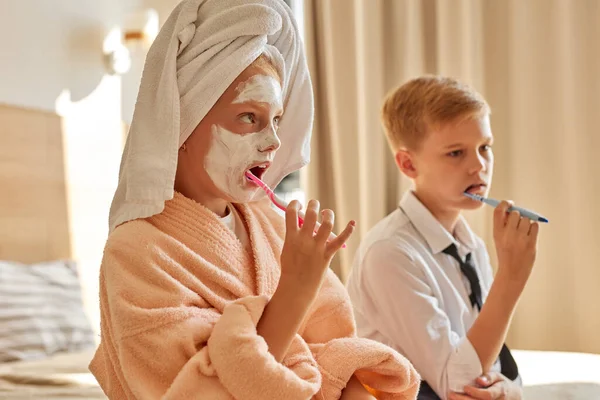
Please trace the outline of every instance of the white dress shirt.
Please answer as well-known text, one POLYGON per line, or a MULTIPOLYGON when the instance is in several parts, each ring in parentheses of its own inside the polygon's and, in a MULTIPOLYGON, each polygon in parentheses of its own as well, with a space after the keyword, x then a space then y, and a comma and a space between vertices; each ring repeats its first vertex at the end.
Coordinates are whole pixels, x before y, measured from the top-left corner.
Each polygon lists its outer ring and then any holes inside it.
MULTIPOLYGON (((466 221, 461 217, 456 225, 454 237, 446 230, 412 192, 408 191, 401 200, 400 207, 381 221, 366 235, 357 252, 347 286, 355 313, 358 335, 381 342, 399 351, 411 361, 422 377, 443 400, 447 398, 449 391, 463 392, 464 386, 470 384, 483 372, 478 355, 466 335, 478 315, 477 308, 472 306, 469 297, 471 292, 469 281, 462 273, 457 261, 442 251, 454 242, 463 261, 469 252, 479 277, 484 302, 493 280, 493 273, 484 242, 471 231, 466 221)), ((498 360, 492 367, 492 371, 500 371, 500 364, 498 360)))

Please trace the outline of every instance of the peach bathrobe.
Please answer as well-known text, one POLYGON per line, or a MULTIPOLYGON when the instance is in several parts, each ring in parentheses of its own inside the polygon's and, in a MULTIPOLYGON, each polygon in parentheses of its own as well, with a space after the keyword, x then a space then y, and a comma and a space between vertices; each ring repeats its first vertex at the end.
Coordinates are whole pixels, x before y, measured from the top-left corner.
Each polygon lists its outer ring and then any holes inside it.
POLYGON ((283 218, 264 201, 247 205, 236 205, 248 228, 252 252, 245 249, 234 233, 206 208, 176 192, 174 199, 167 201, 163 212, 150 218, 131 221, 120 226, 109 235, 100 272, 101 326, 101 343, 89 367, 110 399, 151 399, 188 400, 199 399, 276 400, 337 399, 353 373, 381 399, 415 399, 421 379, 409 362, 390 348, 373 341, 357 338, 350 303, 342 284, 330 270, 320 293, 282 363, 276 362, 263 339, 256 333, 256 325, 266 304, 276 289, 280 274, 279 257, 282 248, 285 225, 283 218))

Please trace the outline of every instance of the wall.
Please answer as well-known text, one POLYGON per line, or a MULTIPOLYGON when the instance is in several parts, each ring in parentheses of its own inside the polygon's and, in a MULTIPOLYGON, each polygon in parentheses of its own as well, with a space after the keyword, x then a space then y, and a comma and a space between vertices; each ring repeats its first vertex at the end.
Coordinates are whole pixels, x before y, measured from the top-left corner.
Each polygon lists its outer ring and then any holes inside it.
MULTIPOLYGON (((71 256, 79 262, 86 306, 94 325, 98 327, 99 315, 97 303, 98 281, 98 270, 107 233, 109 205, 117 183, 119 163, 123 144, 123 125, 130 122, 143 66, 144 51, 137 51, 134 55, 132 70, 122 77, 107 75, 103 65, 102 51, 105 38, 112 28, 119 26, 133 13, 149 7, 156 8, 162 22, 177 2, 172 0, 2 0, 0 6, 0 102, 7 105, 58 113, 62 118, 61 122, 65 185, 71 256)), ((32 140, 48 141, 46 128, 26 136, 32 140)), ((26 158, 23 158, 23 172, 27 169, 26 158)))

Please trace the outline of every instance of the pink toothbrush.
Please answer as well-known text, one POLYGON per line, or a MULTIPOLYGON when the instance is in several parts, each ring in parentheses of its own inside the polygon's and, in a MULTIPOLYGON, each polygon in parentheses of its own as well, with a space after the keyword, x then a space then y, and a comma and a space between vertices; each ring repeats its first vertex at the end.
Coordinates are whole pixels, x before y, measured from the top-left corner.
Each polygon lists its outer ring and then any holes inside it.
MULTIPOLYGON (((289 204, 275 194, 264 182, 250 172, 248 171, 244 174, 248 179, 255 183, 264 190, 274 205, 281 210, 285 212, 289 204)), ((300 227, 304 222, 305 214, 300 210, 298 218, 300 227)), ((332 232, 329 237, 330 241, 338 237, 332 232)), ((318 221, 316 224, 316 231, 320 227, 320 223, 318 221)), ((342 248, 346 248, 346 244, 342 244, 342 248)))

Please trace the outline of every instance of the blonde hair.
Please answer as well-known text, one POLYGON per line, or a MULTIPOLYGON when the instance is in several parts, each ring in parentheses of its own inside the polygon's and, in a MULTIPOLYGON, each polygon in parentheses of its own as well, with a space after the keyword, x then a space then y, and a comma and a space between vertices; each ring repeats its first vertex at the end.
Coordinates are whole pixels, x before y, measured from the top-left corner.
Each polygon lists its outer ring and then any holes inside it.
POLYGON ((277 79, 280 85, 283 85, 281 76, 279 70, 275 66, 271 58, 267 54, 263 53, 255 60, 254 60, 251 66, 256 67, 262 69, 266 73, 277 79))
POLYGON ((491 110, 484 98, 476 91, 464 84, 452 78, 437 76, 424 76, 409 81, 390 92, 384 102, 381 115, 386 136, 391 149, 394 153, 404 147, 417 150, 429 130, 450 123, 456 123, 468 118, 479 118, 490 114, 491 110))

